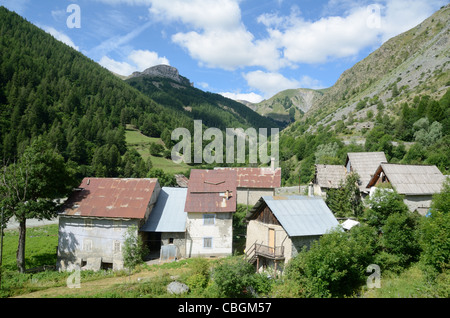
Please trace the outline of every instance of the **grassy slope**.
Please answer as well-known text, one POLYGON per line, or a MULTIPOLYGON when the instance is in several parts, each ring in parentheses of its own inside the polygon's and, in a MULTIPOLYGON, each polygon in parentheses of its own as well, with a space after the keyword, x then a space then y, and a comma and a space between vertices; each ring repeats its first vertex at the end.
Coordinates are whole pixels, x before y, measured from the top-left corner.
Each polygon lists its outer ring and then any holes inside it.
POLYGON ((141 156, 145 161, 150 157, 154 168, 158 168, 163 170, 169 173, 182 173, 191 168, 186 164, 182 163, 178 164, 174 163, 172 160, 161 157, 152 156, 149 151, 149 147, 151 143, 158 143, 164 145, 164 144, 160 138, 154 138, 143 135, 140 131, 128 125, 125 133, 126 141, 128 147, 136 149, 141 156))

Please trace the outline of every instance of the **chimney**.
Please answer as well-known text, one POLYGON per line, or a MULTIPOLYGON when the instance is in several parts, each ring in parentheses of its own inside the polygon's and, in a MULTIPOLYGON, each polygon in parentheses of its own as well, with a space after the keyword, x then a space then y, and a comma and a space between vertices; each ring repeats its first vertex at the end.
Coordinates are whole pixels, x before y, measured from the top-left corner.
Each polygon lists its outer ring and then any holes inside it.
POLYGON ((311 181, 308 186, 308 195, 309 197, 313 197, 314 195, 314 191, 313 184, 311 181))
POLYGON ((271 157, 271 170, 274 171, 275 169, 275 158, 273 157, 271 157))

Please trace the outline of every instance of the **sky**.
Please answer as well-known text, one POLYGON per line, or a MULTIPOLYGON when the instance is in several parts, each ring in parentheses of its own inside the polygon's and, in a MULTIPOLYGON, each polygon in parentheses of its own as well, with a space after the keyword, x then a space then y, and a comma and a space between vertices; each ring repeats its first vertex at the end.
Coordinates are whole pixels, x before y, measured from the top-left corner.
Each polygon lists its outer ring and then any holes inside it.
POLYGON ((125 76, 158 64, 166 64, 177 68, 180 74, 188 78, 197 88, 235 99, 245 100, 256 103, 286 89, 303 88, 321 89, 332 86, 343 72, 378 48, 388 39, 416 26, 449 1, 443 0, 372 0, 368 1, 330 0, 324 1, 308 0, 82 0, 0 0, 0 4, 22 16, 27 20, 111 71, 125 76))

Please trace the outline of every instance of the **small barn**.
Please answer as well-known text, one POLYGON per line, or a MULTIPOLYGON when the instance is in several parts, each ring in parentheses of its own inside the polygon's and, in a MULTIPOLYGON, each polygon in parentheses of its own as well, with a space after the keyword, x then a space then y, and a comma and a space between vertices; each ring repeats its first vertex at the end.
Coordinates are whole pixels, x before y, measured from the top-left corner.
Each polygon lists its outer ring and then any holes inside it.
POLYGON ((215 170, 236 171, 237 202, 238 204, 253 205, 258 201, 260 197, 275 194, 275 189, 281 187, 281 168, 276 168, 272 165, 271 167, 260 167, 256 168, 248 167, 222 168, 215 168, 215 170))
POLYGON ((154 178, 139 179, 131 178, 84 178, 79 187, 75 189, 63 205, 63 209, 59 215, 59 229, 57 263, 58 270, 72 270, 76 268, 97 270, 102 269, 123 269, 122 249, 127 231, 131 227, 135 227, 138 235, 138 229, 145 223, 157 200, 160 190, 160 186, 158 180, 154 178))
POLYGON ((381 163, 388 163, 384 152, 348 152, 347 155, 345 166, 348 172, 346 173, 355 172, 360 176, 359 184, 360 193, 364 196, 369 193, 369 189, 367 187, 368 182, 372 178, 374 173, 381 163))
POLYGON ((410 211, 416 211, 423 215, 425 215, 431 206, 432 197, 434 193, 439 193, 442 189, 445 177, 435 165, 418 165, 392 164, 382 163, 377 168, 374 174, 367 184, 367 188, 375 187, 380 184, 389 184, 400 194, 404 195, 404 201, 410 211))
POLYGON ((149 216, 147 222, 139 229, 150 251, 151 255, 163 261, 168 261, 178 259, 185 257, 186 251, 185 236, 187 215, 184 211, 187 194, 187 188, 162 187, 157 201, 149 216))
POLYGON ((345 182, 347 174, 347 170, 343 165, 339 165, 315 164, 315 174, 313 182, 315 195, 326 195, 326 192, 330 189, 335 189, 340 187, 345 182))
POLYGON ((276 267, 280 263, 287 262, 298 254, 304 246, 309 248, 312 242, 316 240, 328 232, 339 226, 339 224, 332 212, 327 206, 322 198, 317 196, 308 196, 293 195, 289 196, 267 196, 261 197, 246 217, 248 221, 245 253, 247 258, 250 262, 255 263, 258 271, 262 270, 267 267, 276 267))
POLYGON ((190 175, 186 200, 184 211, 187 213, 186 226, 186 257, 194 257, 198 256, 209 257, 227 256, 232 254, 232 224, 233 214, 236 210, 236 171, 230 170, 212 170, 192 169, 190 175))

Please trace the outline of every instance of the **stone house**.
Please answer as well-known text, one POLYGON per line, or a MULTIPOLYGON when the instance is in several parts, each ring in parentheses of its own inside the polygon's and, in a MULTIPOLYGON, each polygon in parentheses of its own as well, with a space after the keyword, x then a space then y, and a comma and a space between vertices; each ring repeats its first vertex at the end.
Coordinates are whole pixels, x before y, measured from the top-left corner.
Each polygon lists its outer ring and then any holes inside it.
POLYGON ((223 168, 215 168, 215 170, 236 171, 237 202, 238 204, 253 205, 263 196, 271 195, 275 195, 275 189, 281 187, 281 168, 274 168, 273 163, 270 167, 255 168, 247 167, 223 168))
POLYGON ((232 255, 232 222, 233 214, 236 210, 236 171, 214 170, 208 170, 192 169, 190 175, 186 200, 184 211, 187 213, 186 226, 186 257, 214 257, 232 255))
POLYGON ((430 208, 433 194, 439 193, 442 189, 445 177, 435 165, 416 165, 392 164, 382 163, 377 168, 371 179, 368 182, 366 186, 371 189, 380 184, 389 184, 400 194, 404 195, 404 201, 410 211, 416 211, 423 215, 427 213, 430 208))
POLYGON ((327 206, 322 198, 317 196, 308 196, 293 195, 289 196, 262 196, 245 218, 248 220, 245 254, 247 259, 252 263, 256 263, 257 272, 271 266, 276 272, 279 264, 286 263, 298 254, 304 246, 309 248, 312 242, 316 240, 339 225, 331 210, 327 206))
POLYGON ((358 185, 362 196, 365 197, 369 193, 369 189, 367 187, 368 182, 372 178, 374 171, 378 168, 381 163, 387 163, 387 159, 384 152, 349 152, 346 159, 345 166, 347 170, 347 173, 356 172, 360 177, 358 185))
POLYGON ((320 195, 326 197, 326 192, 330 189, 334 189, 338 188, 345 183, 346 178, 347 174, 347 170, 344 166, 340 165, 316 164, 315 167, 315 173, 313 181, 314 195, 320 195))
POLYGON ((157 200, 160 190, 160 186, 158 180, 154 178, 141 179, 97 178, 84 178, 79 187, 73 191, 64 204, 63 209, 59 215, 59 227, 57 259, 57 266, 59 270, 72 270, 77 268, 97 270, 102 269, 112 269, 117 270, 123 268, 123 262, 122 251, 125 235, 130 227, 136 227, 136 232, 145 223, 157 200))

